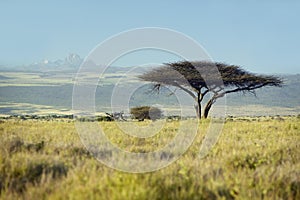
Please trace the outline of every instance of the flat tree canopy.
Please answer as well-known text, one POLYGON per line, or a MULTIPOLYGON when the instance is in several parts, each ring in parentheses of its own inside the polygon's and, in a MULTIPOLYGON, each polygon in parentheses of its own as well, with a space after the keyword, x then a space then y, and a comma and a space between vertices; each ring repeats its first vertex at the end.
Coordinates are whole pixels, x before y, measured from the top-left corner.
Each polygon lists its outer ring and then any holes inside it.
POLYGON ((231 65, 217 62, 197 61, 193 62, 185 61, 180 61, 182 62, 168 63, 153 69, 139 76, 140 80, 151 82, 154 84, 154 89, 159 90, 161 86, 167 85, 179 88, 189 94, 195 100, 196 104, 195 106, 197 115, 200 119, 201 115, 201 104, 204 96, 210 92, 213 94, 204 107, 203 117, 207 118, 210 109, 217 99, 227 94, 235 92, 247 92, 254 93, 254 90, 266 86, 282 86, 283 83, 281 79, 277 77, 268 75, 259 75, 248 72, 236 65, 231 65))

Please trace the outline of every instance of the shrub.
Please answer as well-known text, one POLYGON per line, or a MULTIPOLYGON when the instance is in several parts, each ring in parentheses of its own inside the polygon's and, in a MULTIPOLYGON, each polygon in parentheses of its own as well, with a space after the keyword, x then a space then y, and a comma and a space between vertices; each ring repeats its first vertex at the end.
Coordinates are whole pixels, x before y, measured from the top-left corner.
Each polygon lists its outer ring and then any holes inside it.
POLYGON ((7 143, 7 148, 9 152, 9 153, 13 153, 16 152, 21 151, 23 146, 24 146, 24 143, 22 139, 18 137, 15 137, 17 138, 13 138, 10 142, 7 143))
POLYGON ((67 176, 68 169, 66 165, 62 162, 54 161, 56 162, 50 161, 41 160, 39 161, 33 161, 23 165, 19 165, 14 167, 13 169, 9 169, 10 174, 4 174, 6 179, 0 179, 1 182, 6 182, 8 189, 8 190, 21 193, 25 191, 28 184, 37 185, 39 184, 43 175, 49 175, 53 179, 57 179, 62 177, 67 176))
POLYGON ((46 142, 42 141, 38 143, 29 143, 26 145, 26 149, 30 151, 31 150, 38 152, 42 150, 44 148, 45 144, 45 143, 46 142))
POLYGON ((97 116, 96 120, 99 121, 114 121, 114 119, 112 117, 108 116, 97 116))
POLYGON ((45 142, 43 141, 36 143, 25 143, 21 138, 17 137, 14 138, 9 141, 5 142, 4 141, 3 147, 11 154, 26 150, 29 151, 33 151, 38 152, 42 150, 43 150, 44 146, 45 146, 45 142))
POLYGON ((130 112, 134 119, 138 119, 140 121, 144 121, 142 120, 147 119, 156 120, 162 117, 162 112, 159 108, 147 106, 141 106, 139 107, 135 107, 130 109, 130 112))

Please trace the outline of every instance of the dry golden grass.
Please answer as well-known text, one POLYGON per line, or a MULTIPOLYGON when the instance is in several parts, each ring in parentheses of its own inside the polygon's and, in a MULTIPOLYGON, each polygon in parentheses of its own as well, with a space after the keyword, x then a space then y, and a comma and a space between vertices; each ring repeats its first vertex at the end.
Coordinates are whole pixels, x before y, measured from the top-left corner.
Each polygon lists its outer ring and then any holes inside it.
MULTIPOLYGON (((72 120, 58 121, 26 120, 2 120, 0 124, 0 199, 300 199, 300 119, 295 117, 287 118, 259 118, 231 119, 226 122, 218 142, 207 157, 200 160, 198 156, 200 144, 210 120, 201 121, 199 134, 192 146, 181 158, 169 166, 155 172, 140 174, 133 174, 116 171, 105 166, 94 159, 81 143, 72 120)), ((125 148, 131 146, 128 150, 137 152, 141 150, 149 151, 153 150, 154 143, 159 146, 174 136, 178 122, 167 123, 159 135, 148 139, 133 139, 120 133, 114 122, 101 122, 105 129, 111 130, 108 136, 112 142, 125 148)))

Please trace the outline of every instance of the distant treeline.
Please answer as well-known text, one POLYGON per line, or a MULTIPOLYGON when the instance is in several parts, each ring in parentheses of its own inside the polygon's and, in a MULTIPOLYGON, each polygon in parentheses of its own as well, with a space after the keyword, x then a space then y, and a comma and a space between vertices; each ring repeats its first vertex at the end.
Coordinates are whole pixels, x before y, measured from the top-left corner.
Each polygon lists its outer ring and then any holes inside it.
MULTIPOLYGON (((109 115, 103 116, 104 115, 88 116, 75 116, 71 114, 72 115, 62 115, 54 114, 52 115, 13 115, 2 117, 0 117, 0 119, 4 120, 6 119, 10 119, 29 120, 44 120, 51 121, 49 120, 59 119, 76 120, 84 122, 103 121, 114 121, 119 119, 114 118, 113 115, 109 115)), ((164 119, 171 120, 176 120, 192 118, 190 117, 170 116, 164 117, 164 119)))
MULTIPOLYGON (((83 122, 110 121, 120 121, 120 119, 117 119, 112 116, 114 115, 104 115, 88 116, 84 116, 64 115, 54 114, 52 115, 16 115, 4 116, 0 117, 0 120, 43 120, 47 121, 56 120, 79 121, 83 122)), ((251 116, 247 117, 247 116, 240 117, 236 116, 228 116, 226 117, 226 121, 244 121, 248 122, 255 121, 265 121, 274 120, 283 121, 287 118, 296 118, 300 119, 300 114, 296 115, 290 115, 262 116, 257 116, 255 117, 251 116)), ((174 115, 175 116, 164 116, 160 119, 164 119, 168 121, 174 121, 192 119, 197 119, 194 117, 186 117, 174 115)), ((127 120, 137 120, 133 117, 131 118, 127 118, 127 120)))

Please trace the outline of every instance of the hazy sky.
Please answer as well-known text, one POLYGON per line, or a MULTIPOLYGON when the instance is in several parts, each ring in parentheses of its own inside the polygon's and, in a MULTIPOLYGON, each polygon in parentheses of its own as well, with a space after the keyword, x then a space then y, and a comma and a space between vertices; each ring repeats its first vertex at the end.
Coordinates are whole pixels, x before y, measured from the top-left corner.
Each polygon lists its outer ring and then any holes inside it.
MULTIPOLYGON (((98 1, 60 1, 56 0, 48 1, 36 1, 28 0, 24 1, 2 0, 0 4, 0 65, 28 64, 45 59, 53 60, 66 57, 70 53, 76 53, 84 57, 99 43, 110 36, 129 29, 144 27, 159 27, 173 29, 191 37, 203 46, 214 60, 243 66, 250 71, 268 73, 300 73, 299 67, 300 27, 300 1, 293 0, 281 1, 272 0, 252 1, 206 1, 206 3, 199 1, 98 1)), ((131 63, 127 60, 126 65, 131 63)))

